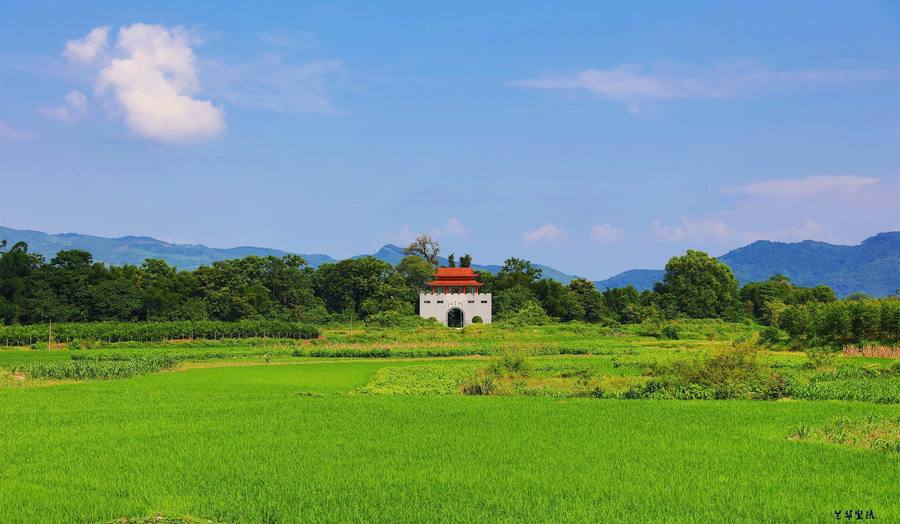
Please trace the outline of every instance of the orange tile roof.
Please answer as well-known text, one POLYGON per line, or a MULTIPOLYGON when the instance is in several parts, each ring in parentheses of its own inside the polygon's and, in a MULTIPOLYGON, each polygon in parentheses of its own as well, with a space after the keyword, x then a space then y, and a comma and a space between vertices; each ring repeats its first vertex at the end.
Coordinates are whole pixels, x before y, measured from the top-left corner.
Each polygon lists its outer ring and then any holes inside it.
POLYGON ((437 269, 434 280, 427 284, 432 287, 460 287, 471 286, 478 287, 483 284, 475 280, 476 275, 473 269, 468 267, 462 267, 452 268, 442 267, 437 269))

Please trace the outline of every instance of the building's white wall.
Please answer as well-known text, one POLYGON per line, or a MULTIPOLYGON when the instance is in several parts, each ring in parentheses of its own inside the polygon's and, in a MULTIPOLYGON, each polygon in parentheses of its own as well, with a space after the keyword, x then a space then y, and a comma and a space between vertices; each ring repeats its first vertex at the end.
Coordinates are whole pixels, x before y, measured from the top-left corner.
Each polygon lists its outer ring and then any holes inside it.
POLYGON ((419 306, 420 316, 424 318, 434 317, 442 324, 447 325, 447 312, 453 308, 459 308, 463 313, 464 324, 469 325, 473 316, 480 316, 485 323, 491 323, 491 309, 492 305, 490 293, 466 294, 459 293, 451 294, 441 294, 421 293, 419 299, 419 306))

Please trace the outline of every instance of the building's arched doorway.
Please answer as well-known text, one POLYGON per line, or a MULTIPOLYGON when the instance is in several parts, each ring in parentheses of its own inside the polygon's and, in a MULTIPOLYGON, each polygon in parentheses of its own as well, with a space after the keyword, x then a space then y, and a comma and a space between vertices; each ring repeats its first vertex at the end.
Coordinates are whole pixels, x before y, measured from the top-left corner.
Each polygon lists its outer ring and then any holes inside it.
POLYGON ((448 327, 460 328, 464 326, 464 319, 463 312, 458 308, 451 308, 447 313, 447 323, 448 327))

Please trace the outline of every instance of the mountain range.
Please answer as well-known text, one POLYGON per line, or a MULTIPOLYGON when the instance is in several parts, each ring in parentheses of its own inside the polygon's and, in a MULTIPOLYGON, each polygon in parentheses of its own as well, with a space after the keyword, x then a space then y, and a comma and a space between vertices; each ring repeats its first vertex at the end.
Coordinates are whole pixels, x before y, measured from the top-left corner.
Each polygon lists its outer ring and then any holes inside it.
MULTIPOLYGON (((873 296, 887 296, 900 291, 900 232, 887 232, 877 234, 856 245, 837 245, 809 240, 793 243, 766 241, 757 241, 718 257, 720 261, 728 265, 741 283, 763 281, 775 274, 786 275, 795 285, 806 286, 827 285, 833 289, 838 296, 846 296, 855 292, 860 292, 873 296)), ((664 270, 630 270, 596 283, 599 289, 618 287, 631 284, 640 290, 648 289, 663 278, 664 270)))
MULTIPOLYGON (((718 259, 730 267, 741 283, 765 280, 774 274, 787 275, 794 284, 805 286, 828 285, 840 296, 861 292, 874 296, 885 296, 900 290, 900 232, 887 232, 878 234, 852 246, 831 244, 809 240, 793 243, 758 241, 724 254, 718 259)), ((160 258, 181 269, 191 269, 217 261, 250 256, 283 256, 289 252, 276 249, 246 246, 230 248, 213 248, 198 244, 175 244, 144 236, 130 236, 111 238, 73 233, 51 234, 36 231, 11 229, 0 226, 0 240, 5 239, 11 244, 24 240, 29 246, 29 250, 50 259, 60 250, 79 249, 91 252, 96 260, 112 265, 141 264, 145 258, 160 258)), ((634 269, 594 283, 601 289, 633 285, 639 290, 649 289, 664 276, 664 269, 634 269)), ((404 256, 403 248, 388 243, 373 254, 354 257, 372 256, 392 264, 399 262, 404 256)), ((567 283, 577 277, 544 265, 534 264, 542 269, 544 277, 567 283)), ((313 267, 337 260, 325 254, 300 254, 313 267)), ((503 266, 473 264, 473 268, 496 273, 503 266)))

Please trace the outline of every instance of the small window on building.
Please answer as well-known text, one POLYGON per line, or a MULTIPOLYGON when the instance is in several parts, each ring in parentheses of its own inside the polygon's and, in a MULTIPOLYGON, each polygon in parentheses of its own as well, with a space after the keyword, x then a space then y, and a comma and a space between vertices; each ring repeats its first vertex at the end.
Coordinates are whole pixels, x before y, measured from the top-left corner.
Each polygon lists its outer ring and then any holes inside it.
POLYGON ((443 300, 439 300, 438 299, 437 303, 441 304, 445 302, 443 300))
POLYGON ((485 300, 482 300, 481 303, 483 304, 485 304, 489 301, 485 300))
POLYGON ((424 303, 429 304, 432 302, 429 300, 425 300, 424 303))

